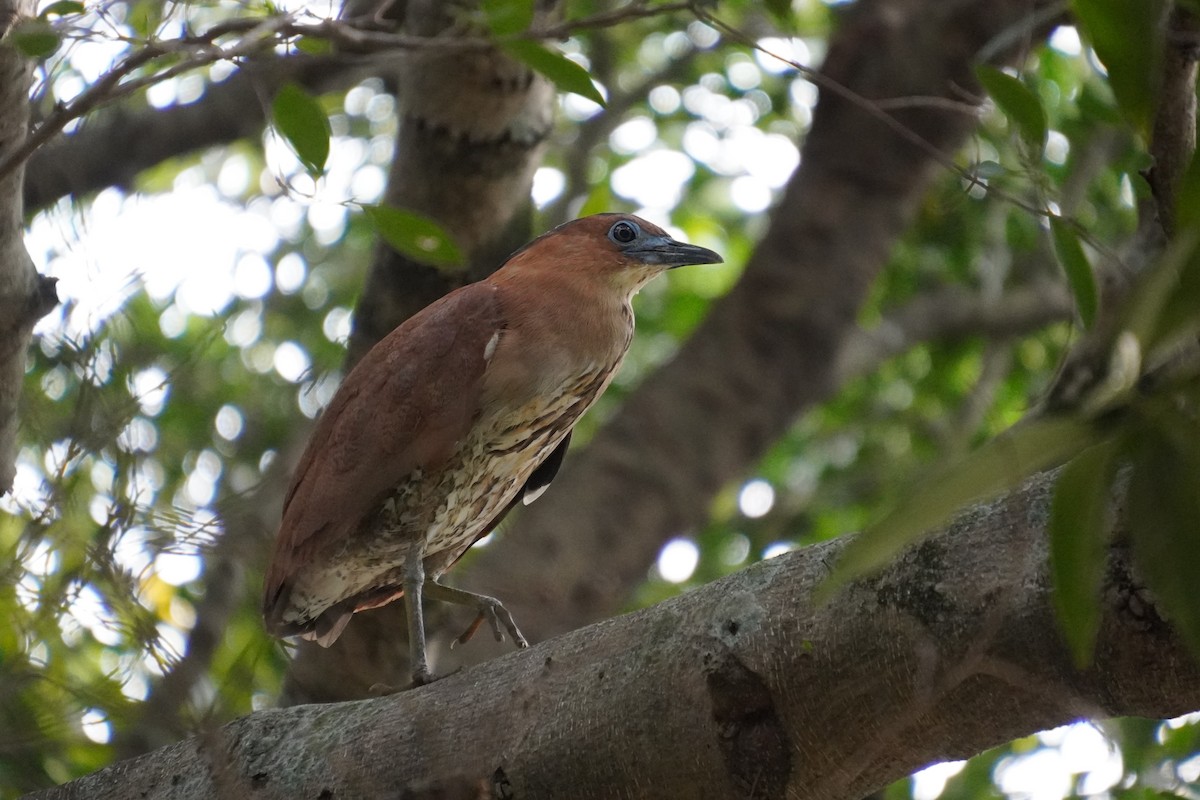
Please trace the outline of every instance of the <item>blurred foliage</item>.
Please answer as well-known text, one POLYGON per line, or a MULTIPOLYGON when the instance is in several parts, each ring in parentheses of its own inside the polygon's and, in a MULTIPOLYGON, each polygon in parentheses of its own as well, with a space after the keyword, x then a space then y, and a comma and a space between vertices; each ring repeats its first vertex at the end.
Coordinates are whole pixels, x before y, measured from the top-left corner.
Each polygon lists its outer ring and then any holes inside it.
MULTIPOLYGON (((0 610, 9 624, 0 628, 0 796, 70 779, 139 750, 139 732, 152 722, 180 736, 272 703, 287 657, 262 631, 257 612, 258 576, 278 509, 261 507, 255 488, 284 468, 337 383, 353 306, 381 223, 358 210, 379 202, 394 139, 393 101, 380 80, 368 80, 344 93, 276 100, 275 121, 303 161, 271 135, 163 162, 126 188, 51 209, 31 221, 31 248, 43 271, 61 276, 70 302, 41 324, 28 369, 17 490, 0 505, 0 610), (114 207, 133 215, 138 194, 161 202, 200 186, 211 206, 234 207, 235 229, 209 230, 196 218, 190 241, 172 241, 164 273, 126 275, 87 250, 114 207), (186 254, 209 237, 238 237, 244 222, 275 231, 264 243, 238 245, 231 260, 185 276, 186 254), (329 114, 327 130, 307 139, 302 120, 318 107, 329 114), (181 663, 200 671, 179 696, 170 697, 181 663), (209 653, 188 635, 205 627, 220 634, 209 653), (230 542, 221 535, 233 517, 247 540, 230 542)), ((838 4, 738 1, 719 6, 721 18, 761 43, 754 53, 683 15, 587 30, 562 42, 562 51, 602 88, 608 111, 577 95, 562 95, 558 127, 537 182, 538 230, 590 211, 629 208, 670 222, 692 241, 721 249, 725 266, 676 272, 648 287, 636 301, 639 331, 625 369, 574 438, 581 445, 641 379, 673 352, 739 275, 811 122, 816 91, 769 51, 815 66, 823 56, 838 4)), ((992 71, 985 80, 1002 93, 957 163, 977 184, 948 171, 936 182, 861 315, 868 328, 914 299, 949 285, 997 301, 1009 289, 1048 280, 1070 285, 1085 305, 1083 267, 1110 276, 1132 242, 1145 189, 1144 101, 1135 88, 1149 79, 1127 39, 1107 35, 1105 2, 1079 2, 1115 83, 1111 85, 1073 28, 1060 28, 1013 73, 992 71)), ((865 528, 912 491, 912 476, 995 438, 1043 400, 1081 326, 1064 321, 1018 336, 922 342, 844 385, 830 401, 802 417, 745 480, 720 493, 703 530, 682 532, 673 552, 697 559, 693 570, 661 563, 630 603, 646 605, 778 552, 865 528)), ((1055 762, 1065 781, 1058 795, 1197 796, 1200 724, 1122 719, 1105 723, 1091 761, 1070 760, 1062 731, 1024 739, 972 759, 939 790, 944 798, 1035 796, 1015 778, 1034 756, 1055 762)), ((97 59, 112 58, 136 39, 272 11, 255 3, 168 4, 139 0, 105 4, 102 15, 59 2, 55 30, 69 43, 44 62, 36 100, 46 109, 95 78, 97 59)), ((127 101, 132 106, 194 102, 230 69, 219 65, 165 83, 127 101)), ((526 20, 504 0, 484 3, 491 30, 512 36, 526 20)), ((919 777, 889 787, 886 797, 931 800, 935 781, 919 777)), ((1169 450, 1175 418, 1144 447, 1169 450)), ((571 3, 573 18, 607 9, 603 2, 571 3)), ((161 233, 148 230, 128 247, 154 247, 161 233)), ((555 61, 559 84, 578 78, 555 61)))

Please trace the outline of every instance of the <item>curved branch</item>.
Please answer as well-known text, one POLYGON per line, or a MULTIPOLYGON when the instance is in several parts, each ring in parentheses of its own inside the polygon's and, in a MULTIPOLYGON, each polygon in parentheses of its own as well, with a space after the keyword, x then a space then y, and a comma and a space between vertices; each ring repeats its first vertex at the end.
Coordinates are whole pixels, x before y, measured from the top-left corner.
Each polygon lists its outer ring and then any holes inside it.
POLYGON ((259 712, 184 742, 41 794, 37 798, 204 798, 266 792, 276 796, 334 797, 465 796, 563 797, 746 798, 856 799, 935 760, 964 757, 1005 741, 1083 717, 1121 715, 1172 716, 1200 708, 1200 668, 1149 602, 1122 546, 1111 550, 1095 664, 1076 670, 1052 617, 1045 534, 1053 476, 1041 475, 1010 497, 971 510, 876 577, 853 584, 826 607, 813 607, 811 593, 847 541, 846 537, 767 561, 646 610, 593 626, 400 695, 368 701, 259 712))

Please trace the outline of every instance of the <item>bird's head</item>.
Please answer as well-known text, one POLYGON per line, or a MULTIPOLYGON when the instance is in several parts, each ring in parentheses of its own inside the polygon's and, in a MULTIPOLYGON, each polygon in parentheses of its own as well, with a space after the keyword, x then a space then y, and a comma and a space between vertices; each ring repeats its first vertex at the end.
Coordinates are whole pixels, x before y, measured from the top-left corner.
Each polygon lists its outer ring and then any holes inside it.
POLYGON ((602 213, 568 222, 535 239, 511 257, 505 266, 522 270, 553 270, 559 273, 574 273, 630 296, 659 273, 678 266, 721 263, 723 258, 713 250, 675 240, 659 227, 632 214, 602 213))

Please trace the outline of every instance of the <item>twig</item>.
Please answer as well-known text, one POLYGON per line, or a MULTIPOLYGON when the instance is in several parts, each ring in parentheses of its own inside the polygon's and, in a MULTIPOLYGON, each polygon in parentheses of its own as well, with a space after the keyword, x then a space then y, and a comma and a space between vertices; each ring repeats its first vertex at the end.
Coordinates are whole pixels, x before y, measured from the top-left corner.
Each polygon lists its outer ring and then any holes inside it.
POLYGON ((664 3, 657 5, 651 5, 642 0, 612 11, 598 13, 588 17, 567 21, 554 25, 530 30, 523 38, 546 39, 563 39, 578 31, 610 27, 626 22, 687 10, 698 14, 693 1, 664 3))

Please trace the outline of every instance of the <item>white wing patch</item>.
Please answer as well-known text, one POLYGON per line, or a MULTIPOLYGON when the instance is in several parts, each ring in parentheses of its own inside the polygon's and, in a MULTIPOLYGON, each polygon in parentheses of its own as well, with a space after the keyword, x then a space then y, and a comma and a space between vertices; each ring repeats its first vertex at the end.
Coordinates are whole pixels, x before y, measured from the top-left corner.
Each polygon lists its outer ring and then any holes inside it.
POLYGON ((486 363, 490 361, 494 354, 500 337, 500 332, 496 330, 486 344, 483 357, 486 363))
POLYGON ((539 487, 533 491, 524 493, 522 499, 522 504, 526 506, 531 504, 545 493, 549 487, 550 483, 548 483, 539 487))

